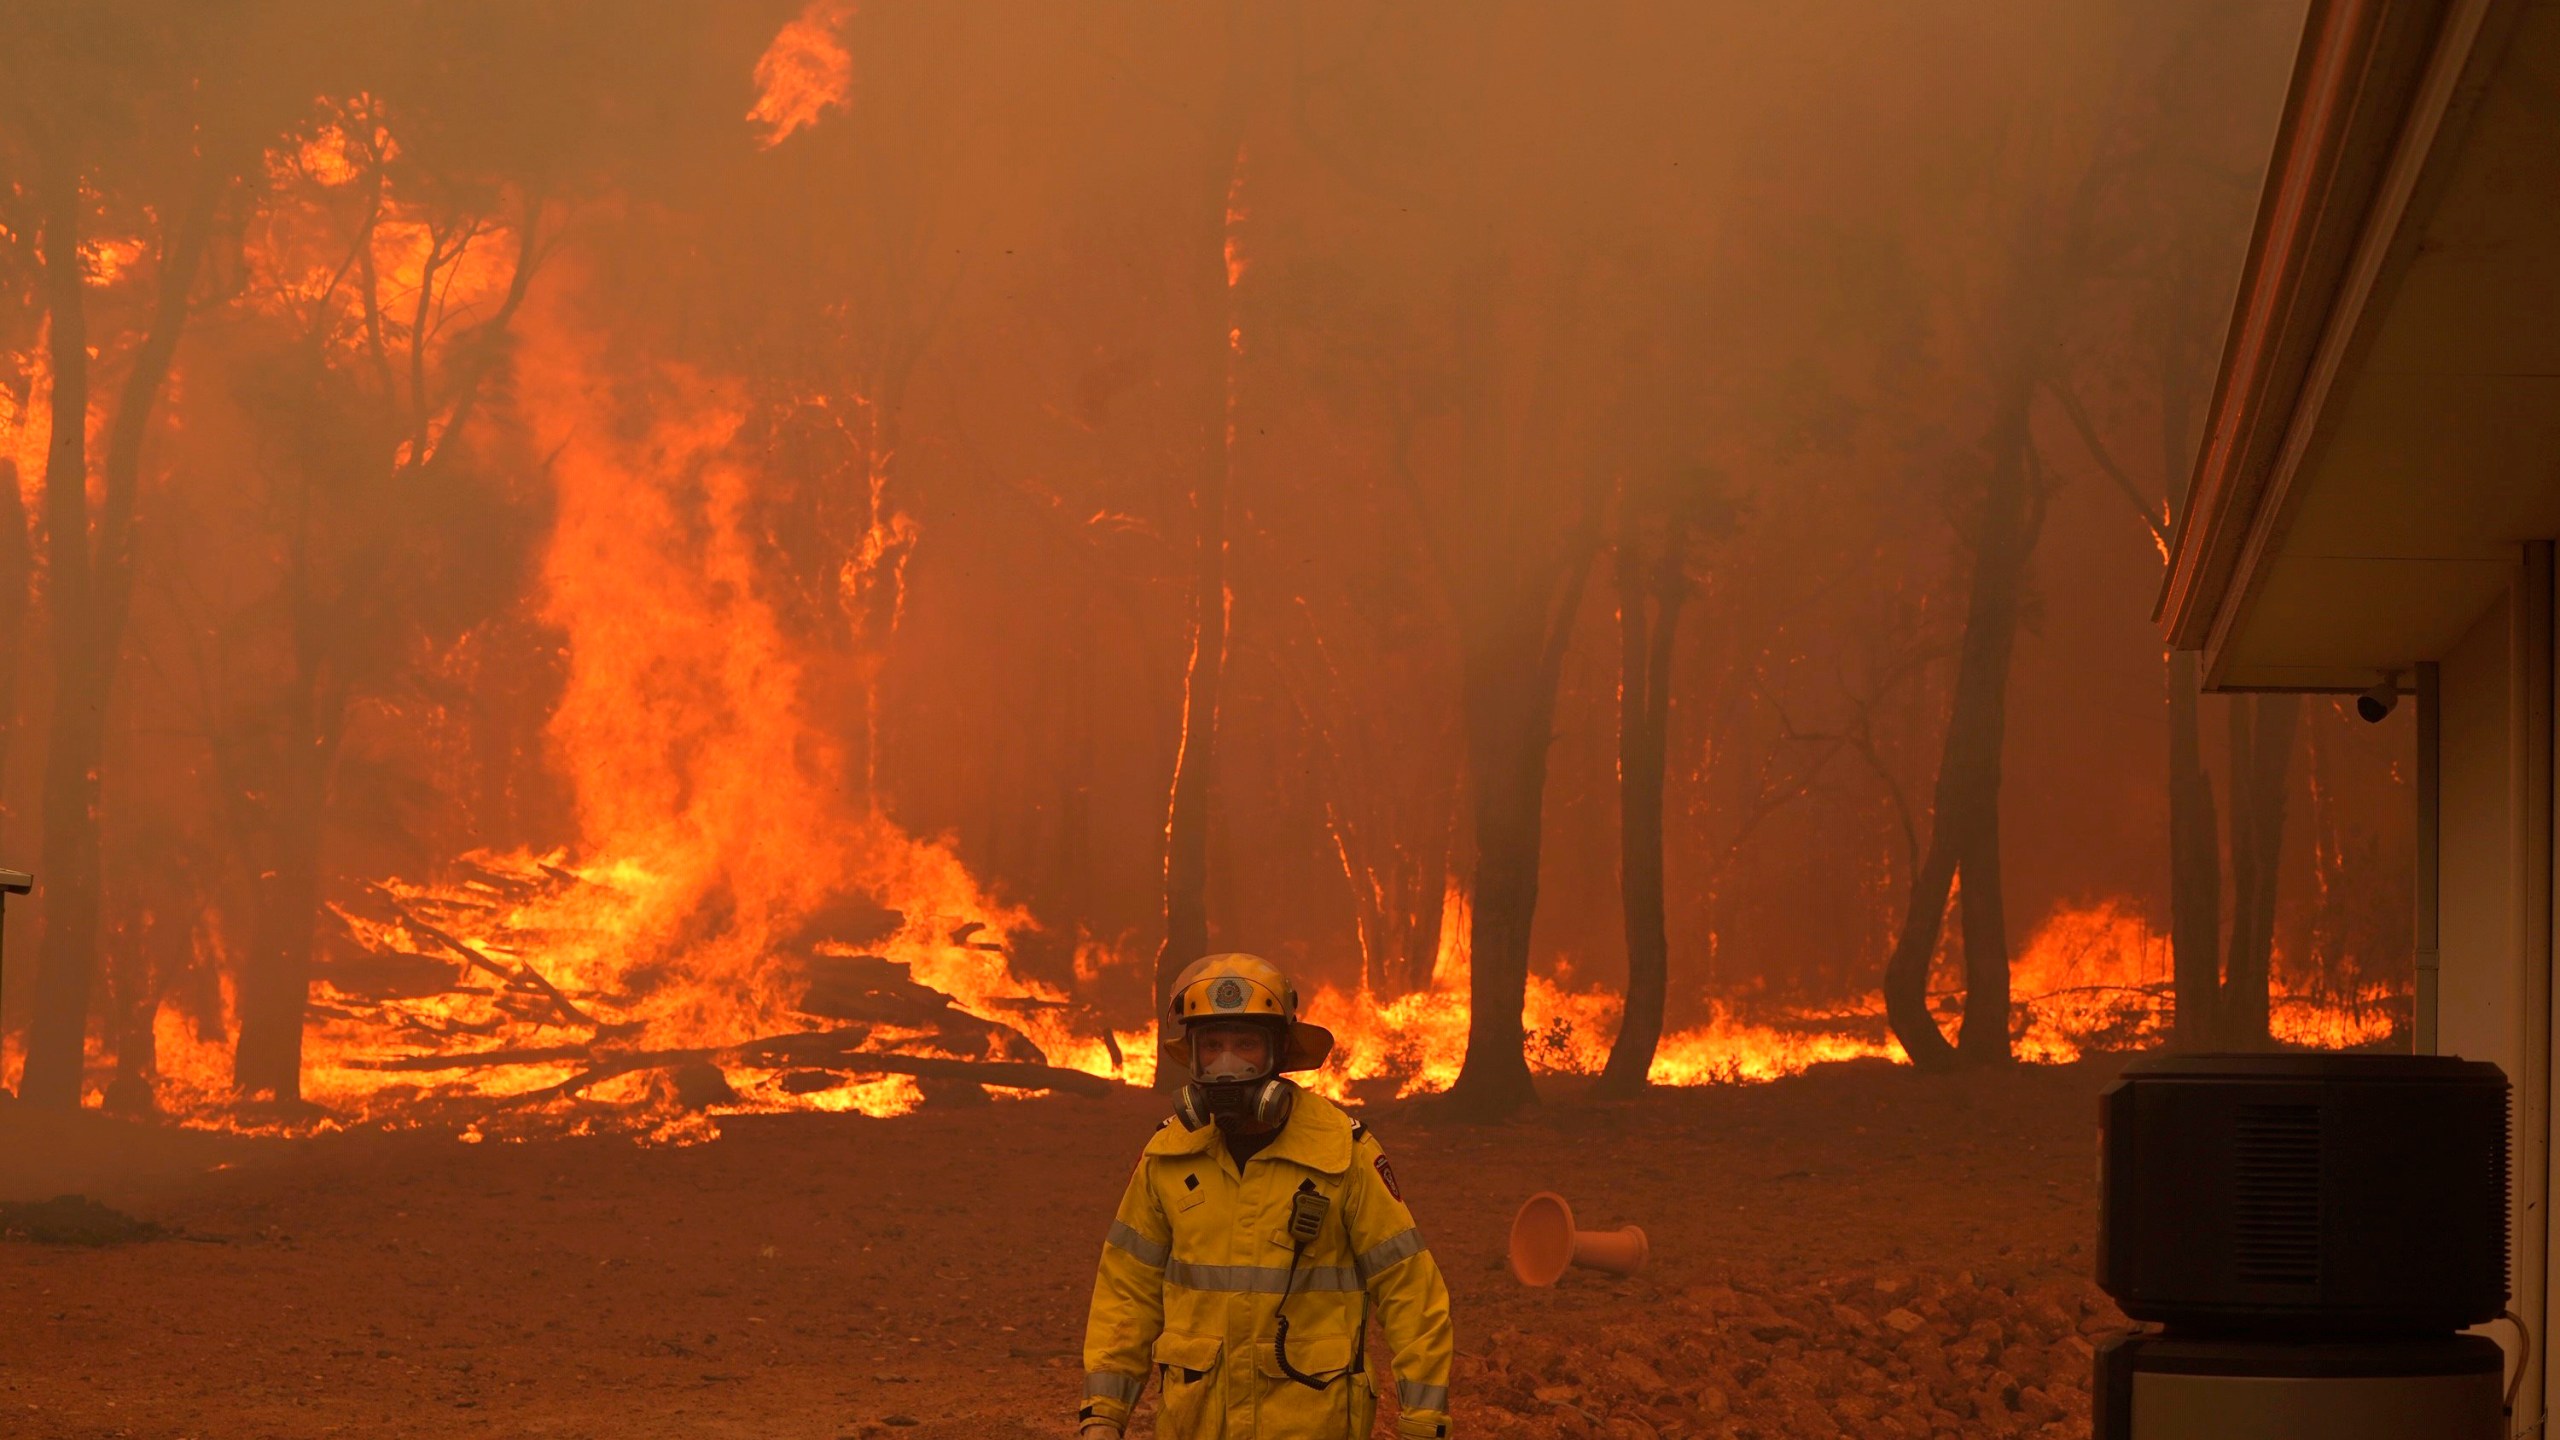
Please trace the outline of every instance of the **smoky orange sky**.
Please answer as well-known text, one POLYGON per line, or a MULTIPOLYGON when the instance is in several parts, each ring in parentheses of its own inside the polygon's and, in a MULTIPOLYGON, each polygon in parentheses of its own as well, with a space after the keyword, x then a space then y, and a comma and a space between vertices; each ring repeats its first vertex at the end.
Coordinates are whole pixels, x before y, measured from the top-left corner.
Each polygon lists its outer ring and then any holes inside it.
MULTIPOLYGON (((47 625, 47 323, 35 161, 66 145, 81 165, 94 487, 189 196, 206 196, 208 252, 138 473, 132 604, 105 713, 91 1086, 131 1073, 199 1097, 222 1090, 253 978, 311 922, 306 1088, 351 1104, 383 1083, 367 1065, 456 1040, 537 1048, 600 1029, 698 1048, 774 1034, 842 962, 882 955, 995 1027, 976 1055, 1115 1073, 1148 1024, 1205 494, 1221 494, 1223 647, 1208 814, 1209 937, 1295 965, 1348 1017, 1415 995, 1355 1051, 1384 1071, 1461 1035, 1472 854, 1465 678, 1543 564, 1589 564, 1557 675, 1531 963, 1569 1066, 1604 1053, 1626 967, 1619 892, 1620 517, 1670 476, 1707 487, 1672 664, 1664 842, 1673 1030, 1845 1011, 1836 1053, 1891 1053, 1872 1005, 1930 813, 1997 393, 2026 364, 2036 532, 2005 708, 2002 863, 2010 936, 2035 982, 2162 979, 2167 918, 2167 680, 2151 607, 2301 20, 2300 3, 1815 3, 1049 6, 1014 1, 472 4, 278 5, 209 40, 233 61, 183 105, 155 91, 154 48, 77 50, 52 128, 0 150, 0 434, 33 548, 12 656, 0 861, 52 874, 41 815, 62 641, 47 625), (2029 320, 2017 297, 2030 270, 2057 300, 2029 320)), ((2408 718, 2369 728, 2315 699, 2291 773, 2277 953, 2292 993, 2368 1001, 2407 984, 2408 718)), ((13 1058, 34 1000, 45 900, 15 908, 6 995, 13 1058)), ((894 1107, 914 1086, 834 1091, 833 1108, 894 1107)))

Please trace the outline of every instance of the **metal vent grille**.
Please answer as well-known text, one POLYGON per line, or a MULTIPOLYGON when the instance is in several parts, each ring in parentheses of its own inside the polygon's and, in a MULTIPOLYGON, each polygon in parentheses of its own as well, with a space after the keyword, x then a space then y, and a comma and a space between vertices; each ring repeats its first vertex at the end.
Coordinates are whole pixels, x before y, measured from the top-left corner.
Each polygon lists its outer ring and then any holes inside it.
MULTIPOLYGON (((2501 1222, 2498 1235, 2500 1253, 2498 1274, 2510 1277, 2513 1273, 2513 1191, 2511 1173, 2511 1138, 2495 1146, 2495 1187, 2501 1202, 2501 1222)), ((2501 1087, 2500 1131, 2501 1137, 2513 1137, 2513 1099, 2511 1087, 2501 1087)), ((2510 1287, 2501 1286, 2501 1294, 2510 1294, 2510 1287)))
POLYGON ((2321 1117, 2315 1105, 2257 1105, 2240 1107, 2237 1125, 2235 1271, 2241 1282, 2261 1285, 2316 1286, 2321 1280, 2321 1117))

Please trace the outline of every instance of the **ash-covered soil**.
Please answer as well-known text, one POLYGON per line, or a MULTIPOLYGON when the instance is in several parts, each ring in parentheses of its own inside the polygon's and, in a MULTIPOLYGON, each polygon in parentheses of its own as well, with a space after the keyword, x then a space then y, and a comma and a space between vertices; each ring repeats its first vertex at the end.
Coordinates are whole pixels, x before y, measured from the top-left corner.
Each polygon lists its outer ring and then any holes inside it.
MULTIPOLYGON (((1119 1190, 1161 1107, 1134 1095, 931 1110, 890 1122, 838 1116, 724 1117, 718 1142, 678 1149, 593 1138, 471 1145, 423 1133, 254 1142, 0 1109, 0 1201, 81 1192, 167 1229, 160 1237, 99 1245, 0 1243, 0 1435, 33 1437, 754 1437, 758 1440, 1068 1436, 1081 1393, 1081 1325, 1093 1262, 1119 1190)), ((1764 1086, 1669 1092, 1633 1105, 1592 1107, 1561 1092, 1529 1119, 1492 1128, 1445 1124, 1416 1105, 1369 1112, 1452 1285, 1460 1340, 1455 1409, 1463 1436, 1770 1437, 2085 1436, 2089 1338, 2119 1322, 2090 1283, 2095 1098, 2112 1064, 1943 1077, 1857 1064, 1764 1086), (1644 1225, 1655 1258, 1631 1280, 1578 1271, 1550 1291, 1520 1288, 1501 1259, 1511 1212, 1539 1188, 1567 1195, 1585 1226, 1644 1225)))

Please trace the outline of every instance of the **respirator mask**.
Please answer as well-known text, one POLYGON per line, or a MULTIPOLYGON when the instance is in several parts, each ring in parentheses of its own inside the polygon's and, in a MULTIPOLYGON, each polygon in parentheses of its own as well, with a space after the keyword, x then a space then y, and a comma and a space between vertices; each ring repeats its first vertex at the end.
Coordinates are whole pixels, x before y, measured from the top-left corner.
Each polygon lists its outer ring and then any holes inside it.
POLYGON ((1212 1121, 1229 1126, 1266 1127, 1283 1123, 1289 1112, 1294 1087, 1277 1073, 1283 1037, 1278 1027, 1246 1021, 1224 1021, 1190 1027, 1187 1033, 1195 1076, 1176 1096, 1176 1114, 1187 1129, 1195 1129, 1212 1121), (1259 1062, 1249 1059, 1256 1046, 1218 1043, 1222 1040, 1248 1037, 1259 1043, 1259 1062))

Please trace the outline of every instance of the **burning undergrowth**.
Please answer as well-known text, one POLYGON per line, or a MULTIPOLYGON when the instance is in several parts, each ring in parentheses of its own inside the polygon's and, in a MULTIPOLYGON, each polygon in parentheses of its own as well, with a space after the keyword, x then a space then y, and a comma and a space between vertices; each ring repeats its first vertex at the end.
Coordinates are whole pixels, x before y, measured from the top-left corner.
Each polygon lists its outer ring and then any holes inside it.
MULTIPOLYGON (((421 1125, 485 1138, 585 1130, 696 1139, 722 1115, 796 1108, 893 1116, 924 1103, 1153 1084, 1156 1037, 1144 1011, 1151 807, 1168 711, 1148 631, 1178 579, 1192 417, 1170 424, 1193 361, 1156 361, 1183 304, 1156 314, 1084 261, 1082 230, 1158 210, 1048 154, 982 153, 933 129, 1048 136, 1076 107, 1033 87, 944 75, 915 57, 967 49, 912 15, 809 0, 777 32, 704 25, 674 70, 732 43, 731 76, 695 96, 575 69, 455 93, 401 68, 332 70, 256 104, 259 155, 185 215, 155 204, 143 167, 68 184, 45 235, 75 239, 27 313, 95 320, 89 344, 11 327, 0 355, 0 487, 43 540, 48 623, 85 623, 51 573, 55 515, 90 468, 101 551, 141 577, 113 739, 95 765, 44 753, 45 774, 111 774, 104 805, 45 805, 55 894, 78 894, 76 854, 106 836, 66 985, 37 987, 47 1064, 0 1056, 26 1098, 158 1110, 195 1126, 421 1125), (51 445, 51 409, 86 389, 132 389, 150 464, 51 445), (163 396, 129 380, 137 355, 177 356, 163 396), (146 514, 137 552, 104 515, 146 514), (1020 190, 1021 173, 1056 174, 1058 191, 1020 190)), ((1335 322, 1238 368, 1246 318, 1331 299, 1307 274, 1376 272, 1392 285, 1404 238, 1300 249, 1305 236, 1358 236, 1315 190, 1293 190, 1297 155, 1254 122, 1260 216, 1248 273, 1231 135, 1196 202, 1218 220, 1225 264, 1202 267, 1208 368, 1234 470, 1239 394, 1256 406, 1237 510, 1223 871, 1268 871, 1215 907, 1234 943, 1305 946, 1313 1015, 1340 1034, 1317 1088, 1353 1102, 1431 1094, 1454 1084, 1468 1043, 1467 856, 1453 852, 1448 596, 1404 583, 1440 536, 1361 466, 1307 466, 1333 449, 1444 467, 1448 415, 1496 415, 1501 384, 1458 406, 1431 378, 1436 320, 1369 305, 1305 305, 1335 322), (1378 531, 1273 590, 1300 528, 1378 531), (1339 407, 1340 366, 1417 388, 1380 415, 1339 407), (1298 666, 1269 615, 1299 615, 1322 666, 1298 666), (1335 866, 1289 866, 1321 809, 1335 866), (1342 693, 1314 706, 1290 677, 1307 668, 1342 693)), ((1656 1084, 1770 1081, 1824 1063, 1901 1056, 1872 1002, 1823 1003, 1872 983, 1893 864, 1839 867, 1819 888, 1772 885, 1771 866, 1691 889, 1656 1084)), ((1878 530, 1898 527, 1901 479, 1870 489, 1799 488, 1813 516, 1776 504, 1715 552, 1714 604, 1692 610, 1689 665, 1735 676, 1837 670, 1795 637, 1869 624, 1860 593, 1798 598, 1760 567, 1885 576, 1892 615, 1941 610, 1934 565, 1878 564, 1840 497, 1880 497, 1878 530)), ((2169 945, 2102 865, 2009 892, 2076 895, 2021 946, 2011 1050, 2026 1062, 2167 1038, 2169 945)), ((2406 1000, 2364 985, 2392 897, 2339 904, 2336 822, 2318 831, 2322 916, 2279 935, 2271 1034, 2285 1043, 2358 1046, 2390 1034, 2406 1000)), ((1590 1077, 1607 1061, 1621 1017, 1602 889, 1566 887, 1527 991, 1528 1069, 1590 1077)), ((1817 799, 1781 859, 1879 853, 1880 797, 1834 776, 1761 765, 1767 795, 1817 799)), ((1929 684, 1881 751, 1860 696, 1854 726, 1896 806, 1927 760, 1929 684)), ((1608 790, 1583 766, 1548 851, 1607 857, 1608 790)), ((1720 756, 1789 752, 1812 737, 1720 701, 1704 747, 1720 756)), ((1723 760, 1676 766, 1679 805, 1716 818, 1740 795, 1723 760)), ((1582 731, 1618 699, 1606 666, 1572 666, 1560 700, 1582 731)), ((1554 405, 1560 436, 1620 426, 1596 394, 1554 405)), ((1455 309, 1457 349, 1511 323, 1455 309)), ((1684 832, 1669 856, 1675 890, 1706 830, 1684 832)))
MULTIPOLYGON (((327 903, 306 1030, 302 1097, 333 1121, 472 1124, 475 1134, 524 1129, 635 1129, 676 1138, 705 1133, 704 1112, 796 1108, 894 1115, 940 1093, 1093 1088, 1125 1061, 1107 1027, 1023 962, 1023 946, 1046 941, 1026 911, 990 896, 945 845, 909 836, 855 789, 843 746, 809 712, 803 661, 764 593, 749 518, 756 477, 739 439, 745 405, 705 376, 675 371, 608 379, 580 342, 546 330, 520 359, 526 425, 549 441, 557 517, 541 573, 541 618, 561 635, 567 678, 546 733, 548 759, 574 794, 578 842, 546 853, 470 853, 429 883, 390 878, 347 886, 327 903)), ((168 1106, 233 1119, 220 1058, 179 1038, 161 1054, 168 1106)))
MULTIPOLYGON (((547 450, 557 516, 541 571, 541 619, 560 634, 567 678, 546 730, 546 757, 574 794, 577 837, 549 852, 471 852, 428 880, 384 879, 343 886, 326 904, 306 1030, 302 1111, 285 1123, 451 1126, 467 1139, 605 1131, 682 1142, 712 1137, 721 1114, 793 1110, 895 1115, 930 1101, 1150 1083, 1153 1034, 1140 1015, 1101 1013, 1067 977, 1136 963, 1088 944, 1082 957, 972 875, 948 845, 909 835, 870 800, 838 735, 812 711, 808 661, 766 595, 750 517, 757 476, 741 398, 710 377, 669 367, 640 377, 609 374, 586 341, 552 328, 528 345, 519 400, 547 450)), ((2132 908, 2102 903, 2058 912, 2032 937, 2015 964, 2015 1051, 2038 1063, 2160 1043, 2167 1031, 2167 942, 2132 908)), ((1309 1007, 1342 1041, 1316 1088, 1350 1101, 1439 1092, 1455 1081, 1468 1030, 1466 896, 1453 891, 1430 984, 1400 997, 1319 988, 1309 1007)), ((1826 1062, 1900 1058, 1878 1007, 1719 1003, 1662 1040, 1651 1078, 1672 1085, 1768 1081, 1826 1062)), ((1531 979, 1526 1011, 1531 1069, 1550 1075, 1596 1075, 1618 1026, 1620 998, 1563 970, 1531 979)), ((164 1024, 162 1104, 196 1123, 273 1123, 279 1116, 231 1104, 227 1056, 164 1024)), ((2374 1042, 2392 1031, 2388 1006, 2295 996, 2274 1007, 2278 1039, 2331 1046, 2374 1042)))
MULTIPOLYGON (((2168 1041, 2174 1013, 2169 940, 2129 905, 2104 901, 2055 911, 2013 961, 2012 1053, 2028 1063, 2067 1064, 2091 1053, 2148 1049, 2168 1041)), ((1464 898, 1452 897, 1453 923, 1429 988, 1391 999, 1324 988, 1312 1002, 1311 1015, 1334 1029, 1344 1042, 1316 1084, 1339 1099, 1402 1097, 1443 1091, 1455 1082, 1466 1048, 1468 1012, 1464 898)), ((1870 1059, 1900 1062, 1904 1054, 1890 1034, 1880 999, 1836 1006, 1710 1001, 1706 1020, 1664 1035, 1649 1073, 1656 1086, 1766 1082, 1826 1063, 1870 1059)), ((1531 1070, 1542 1074, 1594 1076, 1605 1066, 1623 1007, 1618 994, 1600 986, 1577 986, 1569 968, 1554 976, 1531 976, 1524 1016, 1531 1070)), ((2296 977, 2280 965, 2270 1009, 2270 1035, 2281 1045, 2343 1050, 2388 1042, 2405 1020, 2406 998, 2378 987, 2346 997, 2326 992, 2313 974, 2296 977)), ((1962 992, 1948 989, 1931 997, 1942 1028, 1952 1033, 1961 1014, 1962 992)))

